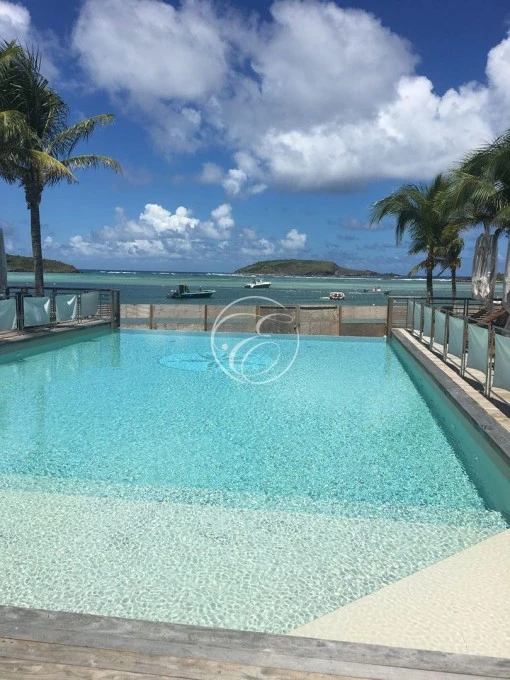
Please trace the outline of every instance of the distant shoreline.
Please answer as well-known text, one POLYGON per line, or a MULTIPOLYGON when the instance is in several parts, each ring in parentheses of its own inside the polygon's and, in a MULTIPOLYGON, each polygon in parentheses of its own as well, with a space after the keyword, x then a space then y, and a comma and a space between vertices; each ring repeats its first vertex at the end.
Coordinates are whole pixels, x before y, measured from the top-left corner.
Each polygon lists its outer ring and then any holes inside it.
MULTIPOLYGON (((6 253, 7 265, 7 272, 16 273, 33 274, 33 257, 10 254, 6 253)), ((43 259, 43 264, 44 272, 53 274, 57 273, 66 274, 79 274, 81 271, 72 265, 57 260, 43 259)))
POLYGON ((292 259, 280 259, 278 260, 267 260, 259 261, 238 269, 234 271, 234 274, 248 275, 260 276, 259 275, 267 276, 288 275, 286 276, 326 277, 337 278, 342 277, 349 278, 353 277, 360 278, 396 278, 400 276, 394 272, 387 272, 381 273, 370 270, 360 270, 343 267, 332 261, 318 260, 292 259))

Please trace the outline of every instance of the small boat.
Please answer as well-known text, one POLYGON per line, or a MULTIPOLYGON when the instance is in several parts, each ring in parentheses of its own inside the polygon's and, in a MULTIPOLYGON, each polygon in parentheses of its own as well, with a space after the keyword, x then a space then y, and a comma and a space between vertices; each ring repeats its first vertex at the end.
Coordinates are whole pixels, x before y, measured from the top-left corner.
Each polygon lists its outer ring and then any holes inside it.
POLYGON ((167 294, 167 298, 174 299, 181 299, 204 298, 209 298, 217 291, 213 290, 204 290, 201 288, 197 291, 190 291, 187 285, 180 284, 177 290, 172 290, 167 294))
POLYGON ((271 282, 266 281, 262 280, 264 279, 256 278, 255 277, 243 287, 251 289, 265 288, 269 288, 271 284, 271 282))
POLYGON ((382 288, 378 286, 374 286, 371 291, 368 290, 370 289, 363 289, 363 293, 369 293, 369 292, 380 294, 388 295, 392 292, 390 290, 386 290, 380 289, 382 288))
POLYGON ((329 297, 329 299, 334 300, 342 300, 345 298, 345 294, 342 292, 330 292, 329 297))

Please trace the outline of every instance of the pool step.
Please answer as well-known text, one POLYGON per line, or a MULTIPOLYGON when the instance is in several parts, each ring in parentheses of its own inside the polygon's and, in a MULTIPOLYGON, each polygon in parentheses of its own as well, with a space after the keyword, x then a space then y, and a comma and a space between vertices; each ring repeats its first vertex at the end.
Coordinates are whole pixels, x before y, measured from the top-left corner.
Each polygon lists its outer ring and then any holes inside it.
MULTIPOLYGON (((96 493, 82 483, 62 494, 53 491, 0 489, 0 603, 6 604, 221 627, 285 632, 381 588, 498 533, 503 528, 493 513, 471 512, 471 524, 456 525, 448 521, 444 511, 437 515, 406 509, 394 513, 397 518, 359 516, 362 504, 350 509, 352 515, 312 512, 312 504, 276 507, 262 507, 261 498, 250 508, 244 494, 203 499, 198 504, 196 492, 175 494, 177 499, 135 499, 96 493)), ((370 509, 371 514, 382 513, 383 508, 370 509)))
POLYGON ((472 507, 444 507, 419 505, 376 503, 356 501, 322 500, 299 496, 274 496, 244 492, 207 490, 196 488, 171 488, 44 477, 32 477, 21 475, 0 475, 0 488, 83 495, 138 501, 221 507, 259 511, 297 513, 338 517, 388 520, 393 522, 422 523, 438 525, 469 526, 499 530, 507 529, 509 524, 498 510, 472 507))

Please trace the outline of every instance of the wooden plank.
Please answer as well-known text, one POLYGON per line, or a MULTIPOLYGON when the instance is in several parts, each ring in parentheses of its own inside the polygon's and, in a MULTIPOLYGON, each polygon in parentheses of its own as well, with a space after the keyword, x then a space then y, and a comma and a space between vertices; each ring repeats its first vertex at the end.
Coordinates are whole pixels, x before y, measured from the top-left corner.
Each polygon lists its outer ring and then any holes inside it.
POLYGON ((129 650, 146 653, 259 665, 265 664, 270 655, 272 665, 288 669, 354 675, 352 664, 441 671, 510 679, 510 660, 350 643, 222 629, 211 629, 170 624, 136 621, 89 615, 0 607, 0 635, 9 638, 91 647, 129 650))
POLYGON ((119 675, 119 671, 68 666, 59 664, 45 663, 32 664, 16 660, 0 660, 0 677, 4 680, 162 680, 165 676, 154 676, 123 672, 119 675))
MULTIPOLYGON (((0 639, 0 677, 4 677, 1 673, 3 664, 7 665, 15 661, 23 662, 28 665, 55 664, 70 668, 92 668, 98 670, 113 670, 142 677, 146 680, 150 677, 188 678, 194 680, 208 680, 214 676, 220 676, 225 680, 236 680, 247 678, 251 680, 266 680, 271 677, 280 680, 331 680, 333 676, 321 674, 270 668, 182 658, 160 655, 152 655, 68 646, 0 639)), ((353 676, 335 676, 339 680, 353 680, 353 676)))
MULTIPOLYGON (((0 607, 0 636, 60 642, 63 636, 75 632, 85 635, 91 639, 95 638, 98 643, 92 646, 103 646, 110 637, 112 645, 118 636, 128 639, 137 638, 141 642, 163 641, 191 645, 197 644, 216 647, 237 646, 250 650, 274 653, 284 652, 310 657, 351 660, 358 662, 382 663, 388 658, 390 664, 397 665, 397 659, 404 665, 415 667, 419 663, 431 659, 444 670, 458 670, 462 661, 466 669, 482 657, 451 655, 440 652, 424 652, 420 650, 397 649, 380 646, 341 642, 223 629, 212 629, 200 627, 61 612, 57 612, 9 607, 0 607)), ((509 673, 498 677, 510 677, 510 660, 496 659, 497 667, 509 673)))
POLYGON ((326 675, 303 673, 288 674, 280 669, 257 669, 261 674, 253 675, 254 667, 244 666, 234 670, 234 676, 229 672, 229 668, 224 664, 214 664, 208 663, 199 667, 195 660, 189 661, 187 666, 183 666, 170 674, 158 675, 114 669, 99 668, 42 662, 34 663, 16 659, 0 659, 0 677, 5 680, 85 680, 209 680, 213 677, 220 677, 224 680, 256 680, 260 678, 266 680, 359 680, 363 678, 367 680, 498 680, 487 676, 470 676, 454 674, 447 674, 424 671, 404 671, 405 677, 400 669, 395 669, 395 674, 387 668, 384 675, 375 674, 350 676, 326 675))

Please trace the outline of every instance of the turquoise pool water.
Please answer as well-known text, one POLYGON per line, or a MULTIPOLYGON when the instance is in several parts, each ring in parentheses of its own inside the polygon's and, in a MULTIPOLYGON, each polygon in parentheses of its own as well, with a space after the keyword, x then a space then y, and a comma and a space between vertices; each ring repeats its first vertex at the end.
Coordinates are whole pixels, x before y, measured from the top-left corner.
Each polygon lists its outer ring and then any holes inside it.
MULTIPOLYGON (((0 603, 91 612, 194 624, 285 632, 505 529, 503 509, 510 488, 493 459, 437 392, 410 366, 406 367, 390 344, 378 339, 302 337, 294 364, 281 379, 260 386, 232 381, 215 363, 208 334, 124 331, 92 338, 35 355, 22 354, 0 366, 0 571, 0 603)), ((281 336, 274 339, 283 361, 294 356, 296 338, 281 336)), ((270 349, 251 359, 253 370, 261 370, 272 358, 270 349)), ((223 336, 231 347, 239 338, 223 336)))

